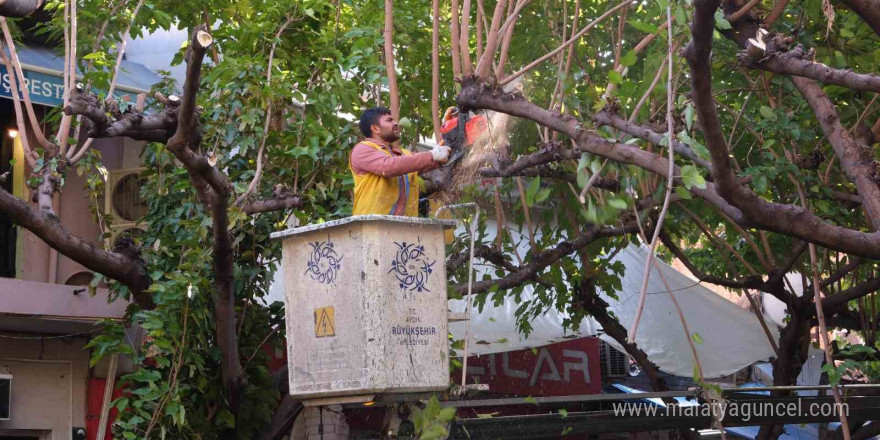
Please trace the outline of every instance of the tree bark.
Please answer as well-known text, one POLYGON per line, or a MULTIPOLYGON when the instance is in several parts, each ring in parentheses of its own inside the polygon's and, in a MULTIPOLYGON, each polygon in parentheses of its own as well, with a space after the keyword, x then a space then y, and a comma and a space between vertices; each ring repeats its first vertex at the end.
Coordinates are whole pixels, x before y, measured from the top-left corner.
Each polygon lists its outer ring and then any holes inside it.
POLYGON ((33 233, 62 254, 91 270, 116 280, 128 287, 135 301, 143 308, 153 308, 151 295, 145 292, 150 285, 151 281, 143 262, 136 253, 126 249, 126 253, 109 252, 97 248, 92 244, 68 232, 57 217, 29 206, 22 200, 0 189, 0 211, 8 215, 12 221, 33 233))
POLYGON ((873 153, 868 146, 858 144, 850 131, 843 127, 834 105, 819 85, 809 79, 794 76, 793 82, 813 110, 829 142, 832 146, 847 176, 855 185, 862 198, 862 204, 875 231, 880 230, 880 186, 877 181, 880 177, 874 170, 880 166, 874 159, 873 153))
POLYGON ((44 0, 5 0, 0 2, 0 16, 19 18, 28 16, 34 12, 42 6, 44 0))
POLYGON ((880 92, 880 75, 865 73, 857 73, 849 69, 837 69, 810 59, 812 55, 799 46, 791 50, 766 52, 759 60, 745 52, 741 52, 738 57, 747 67, 764 70, 776 73, 812 79, 829 84, 833 84, 848 88, 854 91, 880 92))
MULTIPOLYGON (((712 174, 715 182, 708 182, 705 189, 691 187, 691 192, 719 209, 743 227, 756 227, 794 237, 839 251, 872 258, 880 258, 880 232, 867 233, 828 223, 798 206, 768 202, 741 186, 732 171, 727 149, 718 123, 710 87, 708 101, 694 99, 697 107, 711 105, 712 110, 699 115, 704 129, 709 126, 707 147, 712 155, 712 174), (716 163, 716 157, 728 166, 721 166, 716 163)), ((568 136, 576 143, 578 149, 561 149, 551 152, 540 152, 518 159, 509 167, 521 169, 557 161, 561 158, 579 158, 581 153, 588 152, 622 163, 635 165, 657 175, 666 176, 668 163, 666 159, 632 145, 612 143, 586 130, 574 117, 538 107, 517 94, 510 94, 474 81, 465 81, 458 99, 459 107, 465 110, 476 109, 489 109, 528 119, 568 136)), ((714 29, 714 11, 710 4, 707 37, 711 40, 714 29)), ((696 78, 707 74, 708 59, 691 77, 696 78)), ((708 57, 708 47, 703 56, 708 57)))
POLYGON ((651 386, 654 391, 665 391, 669 389, 665 381, 659 374, 659 368, 648 357, 646 353, 639 348, 635 342, 628 342, 627 329, 609 314, 610 305, 597 294, 589 279, 581 282, 578 287, 575 307, 581 307, 601 325, 604 332, 618 342, 643 370, 650 380, 651 386))
POLYGON ((399 91, 396 78, 395 63, 393 47, 393 0, 385 0, 384 23, 384 29, 383 33, 384 39, 384 51, 385 63, 388 81, 390 101, 390 109, 394 118, 399 120, 400 114, 400 106, 399 91))
POLYGON ((880 0, 839 0, 845 5, 861 17, 874 31, 878 35, 880 35, 880 0))

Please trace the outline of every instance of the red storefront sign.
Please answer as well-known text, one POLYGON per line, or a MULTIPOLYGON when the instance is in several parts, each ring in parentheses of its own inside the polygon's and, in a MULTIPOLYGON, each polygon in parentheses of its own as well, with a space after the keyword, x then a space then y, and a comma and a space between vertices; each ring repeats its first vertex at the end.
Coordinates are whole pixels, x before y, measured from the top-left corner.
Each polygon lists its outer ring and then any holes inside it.
MULTIPOLYGON (((599 338, 587 337, 562 342, 537 348, 468 357, 468 383, 489 384, 489 392, 530 396, 553 396, 595 394, 601 394, 601 375, 599 357, 599 338)), ((456 383, 460 382, 460 369, 458 374, 452 373, 456 383)))

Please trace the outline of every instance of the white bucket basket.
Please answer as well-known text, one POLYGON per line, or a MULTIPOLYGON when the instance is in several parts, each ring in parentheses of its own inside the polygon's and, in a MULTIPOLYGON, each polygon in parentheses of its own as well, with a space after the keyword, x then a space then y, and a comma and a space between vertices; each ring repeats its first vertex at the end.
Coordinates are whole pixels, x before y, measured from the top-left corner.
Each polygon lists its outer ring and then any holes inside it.
POLYGON ((283 240, 283 256, 290 395, 303 400, 346 396, 348 401, 365 401, 380 393, 410 393, 446 390, 449 384, 447 305, 444 229, 454 227, 455 221, 377 215, 365 215, 273 233, 272 238, 283 240))

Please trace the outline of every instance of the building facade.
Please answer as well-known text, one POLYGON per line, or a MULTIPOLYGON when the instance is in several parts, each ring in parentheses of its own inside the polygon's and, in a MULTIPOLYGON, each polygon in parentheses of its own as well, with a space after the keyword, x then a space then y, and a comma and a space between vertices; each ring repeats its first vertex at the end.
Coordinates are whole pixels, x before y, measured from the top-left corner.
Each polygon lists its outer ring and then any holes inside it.
MULTIPOLYGON (((60 254, 29 231, 15 226, 6 216, 0 213, 0 440, 23 439, 55 440, 112 438, 106 428, 114 416, 107 405, 119 391, 114 389, 117 377, 132 370, 127 359, 110 358, 90 367, 90 352, 85 345, 101 330, 99 320, 122 319, 128 304, 122 300, 108 303, 108 290, 100 287, 90 293, 89 286, 94 274, 81 265, 60 254), (103 420, 105 437, 100 435, 103 420)), ((55 211, 64 227, 71 233, 89 241, 97 247, 104 247, 116 234, 136 232, 146 209, 140 198, 138 171, 141 165, 140 153, 144 143, 125 138, 95 140, 91 147, 101 153, 103 166, 107 169, 105 196, 97 197, 85 190, 85 177, 69 169, 63 191, 55 198, 55 211), (112 213, 113 218, 107 225, 110 238, 103 234, 91 212, 96 208, 112 213)), ((20 46, 18 52, 37 116, 44 121, 61 106, 64 91, 62 73, 63 60, 43 41, 36 40, 20 46)), ((0 175, 7 173, 1 188, 24 200, 31 200, 26 181, 31 173, 24 159, 21 136, 32 138, 34 134, 16 124, 8 71, 0 66, 0 175)), ((161 78, 141 64, 123 61, 117 88, 120 93, 132 96, 147 92, 161 78)), ((130 330, 132 341, 138 341, 138 331, 130 330)))

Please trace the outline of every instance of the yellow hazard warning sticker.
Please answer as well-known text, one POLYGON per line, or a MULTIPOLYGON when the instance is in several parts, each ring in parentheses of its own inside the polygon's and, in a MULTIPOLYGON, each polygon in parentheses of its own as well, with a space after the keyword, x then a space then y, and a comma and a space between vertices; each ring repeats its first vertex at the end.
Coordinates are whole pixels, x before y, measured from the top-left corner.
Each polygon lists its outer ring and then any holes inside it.
POLYGON ((333 305, 327 307, 315 309, 314 313, 315 323, 315 333, 316 337, 322 337, 335 336, 335 318, 333 305))

